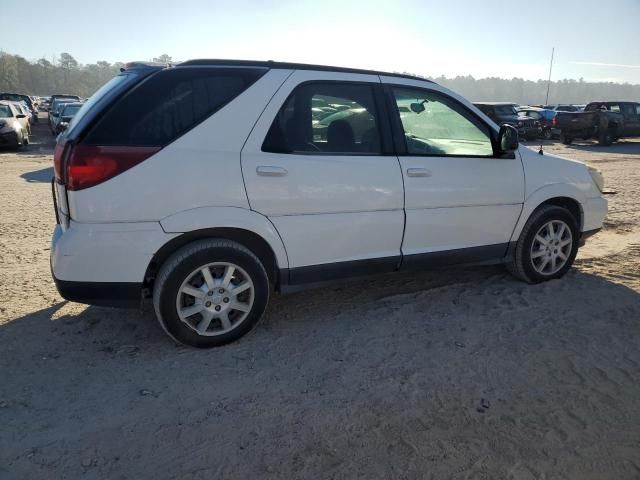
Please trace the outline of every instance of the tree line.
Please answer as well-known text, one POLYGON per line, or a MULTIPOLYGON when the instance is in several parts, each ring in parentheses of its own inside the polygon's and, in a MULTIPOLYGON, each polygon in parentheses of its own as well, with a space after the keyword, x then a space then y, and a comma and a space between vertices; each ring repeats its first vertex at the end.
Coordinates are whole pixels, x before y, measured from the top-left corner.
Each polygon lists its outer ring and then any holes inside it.
MULTIPOLYGON (((92 95, 98 88, 118 73, 124 64, 120 62, 112 63, 101 61, 90 64, 80 64, 70 53, 63 53, 51 61, 42 58, 34 62, 17 55, 10 54, 0 51, 0 92, 5 91, 35 95, 46 95, 56 93, 76 94, 85 97, 92 95)), ((469 75, 450 78, 440 76, 431 79, 473 101, 506 101, 522 104, 545 104, 547 90, 547 80, 532 81, 519 78, 506 79, 495 77, 477 79, 469 75)), ((640 101, 640 84, 605 82, 587 82, 582 79, 567 79, 551 82, 549 90, 549 103, 586 103, 593 100, 625 100, 640 101)), ((166 54, 151 59, 156 62, 171 63, 173 58, 166 54)))

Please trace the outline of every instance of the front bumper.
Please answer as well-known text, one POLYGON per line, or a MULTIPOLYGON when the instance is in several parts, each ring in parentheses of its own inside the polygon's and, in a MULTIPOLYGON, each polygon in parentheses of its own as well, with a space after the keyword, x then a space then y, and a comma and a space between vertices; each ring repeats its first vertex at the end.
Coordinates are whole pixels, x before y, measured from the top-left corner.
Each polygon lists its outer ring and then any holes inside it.
POLYGON ((583 220, 582 231, 585 232, 594 231, 602 228, 603 224, 608 212, 608 201, 603 196, 586 199, 582 206, 583 210, 583 220))
POLYGON ((0 133, 0 145, 17 145, 18 143, 18 133, 12 130, 11 131, 4 133, 0 133))

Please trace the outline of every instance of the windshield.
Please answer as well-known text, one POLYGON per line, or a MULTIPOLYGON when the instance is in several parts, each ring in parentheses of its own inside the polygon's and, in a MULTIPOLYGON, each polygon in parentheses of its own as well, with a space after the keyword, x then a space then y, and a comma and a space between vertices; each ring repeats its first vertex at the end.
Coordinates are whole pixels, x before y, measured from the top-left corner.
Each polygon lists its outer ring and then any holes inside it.
POLYGON ((0 105, 0 118, 9 118, 13 117, 10 107, 6 105, 0 105))

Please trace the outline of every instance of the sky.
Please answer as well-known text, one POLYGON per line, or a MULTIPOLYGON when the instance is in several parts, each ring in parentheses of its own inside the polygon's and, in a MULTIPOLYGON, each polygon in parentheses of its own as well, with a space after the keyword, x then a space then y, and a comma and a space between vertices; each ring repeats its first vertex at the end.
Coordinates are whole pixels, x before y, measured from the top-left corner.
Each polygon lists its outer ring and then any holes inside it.
POLYGON ((0 0, 0 18, 31 18, 38 26, 38 33, 24 33, 26 25, 22 20, 3 22, 0 51, 21 55, 30 60, 54 58, 66 51, 82 63, 147 60, 165 53, 177 60, 200 58, 223 58, 301 62, 412 73, 430 77, 468 75, 480 78, 491 76, 532 79, 548 78, 552 46, 555 50, 552 80, 570 78, 597 81, 640 83, 640 0, 353 0, 263 0, 56 0, 0 0))

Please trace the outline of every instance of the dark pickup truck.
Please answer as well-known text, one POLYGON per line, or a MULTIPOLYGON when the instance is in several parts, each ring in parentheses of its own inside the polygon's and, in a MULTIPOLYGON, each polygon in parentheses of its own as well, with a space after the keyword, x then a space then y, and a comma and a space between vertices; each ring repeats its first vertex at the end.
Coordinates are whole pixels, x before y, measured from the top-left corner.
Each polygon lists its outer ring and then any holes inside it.
POLYGON ((622 137, 640 136, 640 103, 634 102, 590 102, 582 112, 558 112, 554 120, 554 133, 559 133, 564 144, 571 144, 575 138, 589 139, 594 137, 603 145, 608 145, 622 137))

